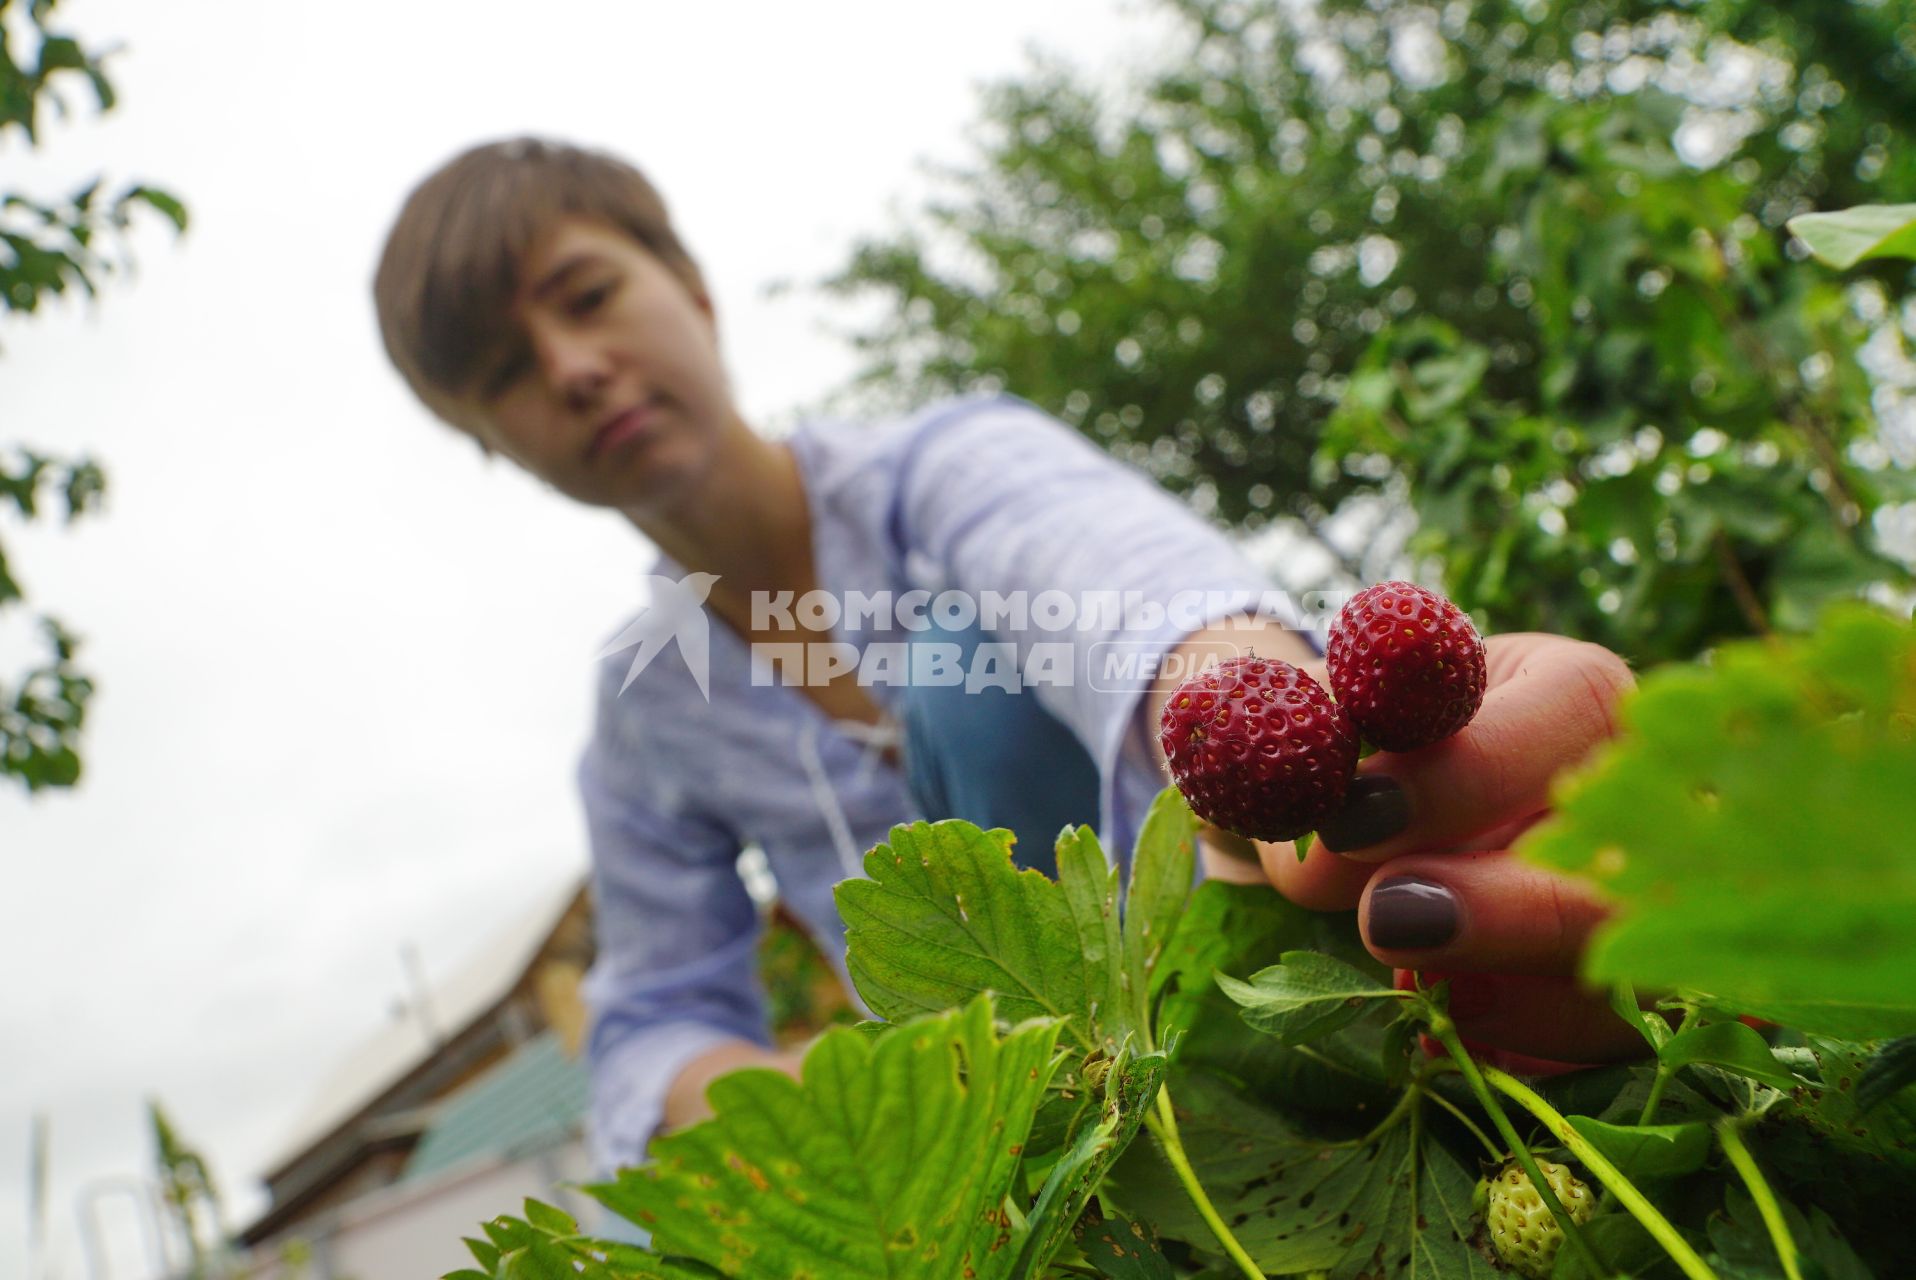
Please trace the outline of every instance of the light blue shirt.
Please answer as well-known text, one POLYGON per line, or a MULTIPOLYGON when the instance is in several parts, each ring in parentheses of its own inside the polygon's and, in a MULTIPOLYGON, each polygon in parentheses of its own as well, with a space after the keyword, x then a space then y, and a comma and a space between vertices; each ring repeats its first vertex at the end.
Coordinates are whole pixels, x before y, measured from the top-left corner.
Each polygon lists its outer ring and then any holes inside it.
MULTIPOLYGON (((755 681, 753 657, 737 631, 710 618, 708 702, 680 648, 664 647, 624 688, 633 653, 614 653, 598 665, 595 726, 577 768, 591 844, 599 956, 587 980, 595 1156, 604 1170, 638 1161, 659 1123, 668 1085, 688 1061, 728 1039, 769 1043, 765 1003, 754 965, 760 918, 736 865, 746 844, 761 846, 784 902, 844 977, 844 936, 831 891, 896 824, 918 818, 901 771, 885 759, 868 726, 834 721, 798 688, 755 681)), ((1161 603, 1182 592, 1207 597, 1201 616, 1128 619, 1082 608, 1069 631, 1045 630, 1037 616, 991 629, 994 640, 1015 645, 1021 669, 1039 644, 1071 642, 1075 678, 1026 688, 1083 743, 1101 775, 1099 833, 1114 856, 1127 856, 1146 806, 1163 784, 1139 710, 1149 668, 1092 676, 1101 643, 1148 655, 1165 654, 1197 627, 1254 608, 1270 585, 1229 539, 1147 478, 1024 401, 996 397, 961 401, 877 425, 803 424, 790 439, 809 505, 819 587, 842 602, 850 591, 1001 593, 1061 591, 1078 602, 1131 591, 1161 603)), ((885 628, 840 629, 836 638, 859 647, 911 638, 890 615, 885 628)), ((882 683, 867 690, 882 708, 894 705, 900 690, 882 683)), ((677 580, 683 570, 663 561, 656 573, 677 580)))

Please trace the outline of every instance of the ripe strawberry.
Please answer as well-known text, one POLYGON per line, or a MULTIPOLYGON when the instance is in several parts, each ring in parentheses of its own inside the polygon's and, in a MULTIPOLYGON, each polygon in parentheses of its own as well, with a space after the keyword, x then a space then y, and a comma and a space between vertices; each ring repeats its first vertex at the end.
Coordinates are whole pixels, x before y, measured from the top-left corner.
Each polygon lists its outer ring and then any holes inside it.
MULTIPOLYGON (((1548 1276, 1565 1235, 1522 1167, 1513 1159, 1488 1181, 1483 1209, 1493 1251, 1504 1264, 1524 1277, 1540 1280, 1548 1276)), ((1545 1160, 1537 1161, 1539 1169, 1573 1222, 1583 1224, 1595 1213, 1595 1199, 1588 1187, 1564 1166, 1545 1160)))
POLYGON ((1265 840, 1287 840, 1308 832, 1340 807, 1356 767, 1360 742, 1346 715, 1318 683, 1289 663, 1252 656, 1231 658, 1189 678, 1174 691, 1161 716, 1160 737, 1175 782, 1196 813, 1205 820, 1242 836, 1265 840))
POLYGON ((1331 627, 1326 654, 1329 682, 1337 699, 1365 739, 1383 751, 1412 751, 1451 735, 1469 722, 1482 702, 1486 683, 1484 645, 1467 616, 1447 599, 1411 583, 1393 581, 1366 588, 1346 604, 1331 627))

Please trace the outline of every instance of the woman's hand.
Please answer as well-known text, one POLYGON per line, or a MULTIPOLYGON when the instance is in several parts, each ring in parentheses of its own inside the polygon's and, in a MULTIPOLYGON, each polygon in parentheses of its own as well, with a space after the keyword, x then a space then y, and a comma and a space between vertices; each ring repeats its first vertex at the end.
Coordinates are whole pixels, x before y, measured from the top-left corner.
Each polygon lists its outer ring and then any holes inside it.
POLYGON ((1466 1040, 1522 1055, 1569 1062, 1599 1062, 1642 1051, 1642 1037, 1612 1012, 1603 996, 1582 992, 1573 978, 1582 949, 1605 908, 1578 883, 1508 857, 1509 844, 1546 812, 1551 781, 1614 733, 1616 703, 1635 681, 1621 658, 1598 646, 1543 633, 1494 636, 1486 640, 1487 692, 1478 716, 1458 734, 1417 752, 1375 754, 1362 763, 1344 810, 1323 826, 1302 863, 1290 843, 1256 845, 1266 876, 1290 900, 1319 911, 1356 909, 1367 948, 1385 964, 1451 979, 1451 1012, 1466 1040))

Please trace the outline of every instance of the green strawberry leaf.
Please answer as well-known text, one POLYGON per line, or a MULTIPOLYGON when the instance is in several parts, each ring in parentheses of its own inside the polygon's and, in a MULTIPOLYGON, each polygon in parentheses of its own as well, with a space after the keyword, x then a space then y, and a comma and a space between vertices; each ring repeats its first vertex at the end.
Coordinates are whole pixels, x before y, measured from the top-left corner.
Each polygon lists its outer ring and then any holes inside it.
POLYGON ((1148 994, 1157 984, 1164 954, 1191 893, 1196 867, 1196 844, 1199 822, 1175 786, 1161 790, 1148 811, 1132 855, 1123 916, 1124 963, 1130 990, 1148 994))
POLYGON ((1077 1245, 1087 1262, 1106 1280, 1174 1280, 1175 1273, 1160 1247, 1157 1235, 1143 1224, 1116 1213, 1110 1213, 1095 1222, 1081 1221, 1074 1233, 1077 1245))
POLYGON ((1906 835, 1916 824, 1916 628, 1859 606, 1831 611, 1816 635, 1793 645, 1748 644, 1723 647, 1711 667, 1667 668, 1651 673, 1622 709, 1624 731, 1591 769, 1558 788, 1555 813, 1519 842, 1522 855, 1539 864, 1592 877, 1616 907, 1586 951, 1582 968, 1588 981, 1705 992, 1714 1008, 1758 1016, 1809 1032, 1864 1040, 1916 1031, 1916 862, 1906 835))
MULTIPOLYGON (((1709 1241, 1715 1252, 1709 1260, 1725 1280, 1768 1280, 1782 1275, 1774 1243, 1750 1196, 1742 1187, 1729 1187, 1723 1213, 1711 1217, 1708 1224, 1709 1241)), ((1822 1209, 1813 1209, 1808 1219, 1793 1205, 1783 1201, 1779 1206, 1790 1235, 1798 1251, 1802 1274, 1825 1280, 1876 1280, 1876 1274, 1854 1251, 1822 1209)))
POLYGON ((1387 987, 1333 957, 1318 952, 1292 951, 1283 954, 1281 963, 1256 972, 1247 983, 1219 972, 1215 979, 1221 990, 1242 1008, 1245 1023, 1290 1045, 1304 1044, 1347 1026, 1375 1008, 1377 1000, 1407 1000, 1408 994, 1387 987))
POLYGON ((1860 1111, 1869 1112, 1907 1087, 1916 1083, 1916 1036, 1909 1036, 1882 1045, 1869 1060, 1854 1090, 1855 1104, 1860 1111))
POLYGON ((1696 1122, 1677 1124, 1630 1126, 1611 1124, 1584 1115, 1568 1115, 1566 1121, 1632 1180, 1677 1177, 1700 1170, 1710 1158, 1712 1140, 1709 1126, 1696 1122))
POLYGON ((523 1203, 525 1220, 530 1226, 555 1235, 566 1236, 577 1234, 578 1230, 576 1222, 561 1210, 531 1198, 526 1198, 523 1203))
MULTIPOLYGON (((1811 1036, 1806 1047, 1822 1088, 1796 1090, 1768 1110, 1746 1137, 1763 1167, 1801 1202, 1814 1202, 1827 1208, 1847 1238, 1874 1263, 1907 1259, 1907 1206, 1916 1203, 1916 1090, 1900 1090, 1866 1112, 1858 1103, 1857 1091, 1873 1056, 1870 1047, 1811 1036)), ((1900 1264, 1882 1273, 1898 1275, 1900 1264)))
POLYGON ((1054 1165, 1027 1218, 1027 1235, 1009 1274, 1017 1276, 1038 1275, 1072 1234, 1073 1228, 1114 1161, 1128 1148, 1157 1097, 1169 1060, 1162 1052, 1134 1058, 1126 1047, 1112 1062, 1104 1083, 1103 1105, 1097 1123, 1082 1127, 1075 1142, 1054 1165))
POLYGON ((1817 1132, 1824 1143, 1901 1169, 1905 1180, 1916 1180, 1916 1090, 1900 1090, 1883 1097, 1871 1097, 1866 1107, 1863 1092, 1875 1056, 1867 1046, 1811 1036, 1807 1045, 1822 1085, 1821 1089, 1796 1091, 1779 1113, 1781 1118, 1799 1120, 1817 1132))
POLYGON ((470 1237, 463 1237, 462 1241, 483 1270, 489 1273, 497 1266, 500 1256, 500 1249, 488 1240, 480 1240, 470 1237))
POLYGON ((1653 1012, 1642 1008, 1633 984, 1627 981, 1618 981, 1610 986, 1610 1003, 1613 1010, 1627 1023, 1639 1030, 1648 1042, 1653 1052, 1658 1050, 1675 1034, 1669 1024, 1653 1012))
POLYGON ((1916 258, 1916 204, 1896 205, 1863 205, 1840 211, 1800 215, 1787 221, 1787 228, 1808 246, 1813 256, 1839 270, 1845 270, 1861 261, 1874 258, 1916 258))
MULTIPOLYGON (((1626 1212, 1602 1213, 1582 1226, 1580 1234, 1602 1266, 1602 1271, 1593 1274, 1574 1248, 1560 1249, 1550 1274, 1552 1280, 1615 1280, 1619 1277, 1651 1276, 1679 1280, 1682 1273, 1675 1268, 1663 1246, 1626 1212)), ((1679 1234, 1685 1236, 1700 1252, 1708 1247, 1699 1235, 1679 1229, 1679 1234)))
POLYGON ((728 1274, 892 1277, 903 1274, 957 1274, 968 1267, 979 1277, 1005 1277, 1021 1242, 1003 1220, 1000 1206, 1016 1184, 1025 1138, 1048 1078, 1058 1065, 1056 1020, 1026 1021, 999 1038, 990 1001, 981 995, 959 1010, 900 1024, 875 1037, 846 1029, 828 1031, 804 1058, 801 1081, 772 1070, 752 1069, 721 1076, 709 1088, 713 1119, 654 1141, 652 1161, 587 1190, 615 1212, 649 1229, 658 1250, 695 1259, 728 1274))
POLYGON ((486 1225, 489 1231, 519 1242, 507 1250, 468 1238, 464 1241, 484 1270, 463 1269, 444 1274, 440 1280, 711 1280, 722 1275, 703 1264, 682 1258, 661 1257, 629 1244, 580 1237, 575 1222, 560 1210, 528 1198, 525 1202, 526 1220, 502 1215, 486 1225))
POLYGON ((848 971, 872 1011, 892 1021, 959 1005, 980 992, 994 992, 1000 1015, 1011 1021, 1041 1015, 1068 1020, 1068 1034, 1081 1046, 1114 1054, 1127 1039, 1151 1046, 1147 999, 1170 932, 1190 891, 1197 824, 1187 807, 1162 795, 1154 805, 1134 857, 1131 918, 1120 923, 1118 876, 1089 827, 1066 830, 1057 842, 1058 880, 1012 866, 1009 834, 958 821, 900 826, 864 860, 867 879, 841 882, 834 894, 847 927, 848 971))
POLYGON ((1200 1068, 1233 1078, 1263 1097, 1283 1097, 1286 1108, 1340 1117, 1359 1126, 1388 1109, 1398 1090, 1387 1086, 1383 1058, 1385 1030, 1365 1021, 1301 1047, 1288 1046, 1273 1037, 1248 1034, 1239 1008, 1212 979, 1216 972, 1250 973, 1279 962, 1286 952, 1305 949, 1332 955, 1382 983, 1390 974, 1363 949, 1353 913, 1319 913, 1291 904, 1270 887, 1210 881, 1199 885, 1191 897, 1156 976, 1153 993, 1161 1043, 1178 1034, 1177 1061, 1187 1068, 1200 1068))
POLYGON ((1787 1091, 1801 1087, 1806 1083, 1779 1061, 1761 1035, 1739 1022, 1725 1021, 1691 1029, 1675 1036, 1658 1051, 1659 1060, 1672 1069, 1690 1065, 1707 1065, 1787 1091))
MULTIPOLYGON (((1206 1073, 1179 1074, 1173 1087, 1179 1128, 1194 1169, 1222 1217, 1259 1266, 1271 1275, 1324 1270, 1332 1277, 1462 1277, 1489 1280, 1500 1275, 1468 1242, 1475 1227, 1471 1206, 1475 1177, 1449 1151, 1409 1122, 1392 1125, 1372 1142, 1330 1143, 1311 1137, 1291 1119, 1206 1073)), ((1134 1217, 1154 1223, 1162 1235, 1214 1253, 1215 1242, 1154 1143, 1139 1142, 1118 1162, 1106 1184, 1106 1198, 1134 1217)))

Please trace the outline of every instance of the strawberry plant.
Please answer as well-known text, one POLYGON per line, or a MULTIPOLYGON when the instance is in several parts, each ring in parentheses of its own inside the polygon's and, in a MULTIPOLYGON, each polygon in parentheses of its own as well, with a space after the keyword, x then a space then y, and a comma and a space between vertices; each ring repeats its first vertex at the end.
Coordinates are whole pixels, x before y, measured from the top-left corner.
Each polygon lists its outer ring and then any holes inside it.
POLYGON ((1518 855, 1596 880, 1616 909, 1588 952, 1584 977, 1611 989, 1615 1011, 1643 1034, 1642 1061, 1530 1081, 1471 1057, 1447 1013, 1445 985, 1399 989, 1361 947, 1350 916, 1309 913, 1262 887, 1193 881, 1197 819, 1174 789, 1161 794, 1121 873, 1085 827, 1061 833, 1056 881, 1011 863, 1011 834, 954 822, 900 826, 838 890, 857 989, 884 1022, 828 1030, 807 1055, 800 1080, 752 1069, 713 1085, 714 1119, 655 1141, 650 1161, 588 1191, 652 1235, 648 1249, 589 1238, 566 1215, 534 1201, 469 1243, 480 1268, 457 1277, 1127 1277, 1663 1277, 1801 1280, 1906 1275, 1907 1208, 1916 1200, 1916 824, 1916 628, 1856 606, 1797 643, 1754 642, 1646 676, 1616 741, 1561 788, 1555 814, 1525 838, 1518 855))

